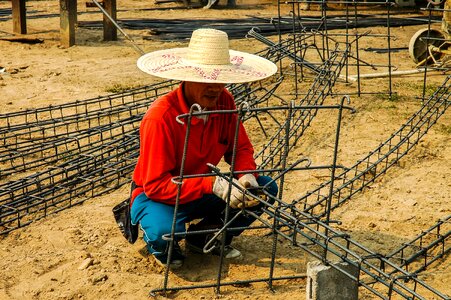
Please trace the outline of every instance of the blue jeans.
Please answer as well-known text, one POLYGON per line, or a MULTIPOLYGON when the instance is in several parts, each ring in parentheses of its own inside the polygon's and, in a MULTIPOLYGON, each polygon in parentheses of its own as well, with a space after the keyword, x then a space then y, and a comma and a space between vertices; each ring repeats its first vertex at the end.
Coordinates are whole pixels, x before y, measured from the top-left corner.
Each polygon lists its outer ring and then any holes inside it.
MULTIPOLYGON (((135 198, 131 208, 131 220, 134 225, 140 223, 140 226, 143 231, 143 238, 147 245, 149 252, 156 255, 160 255, 165 253, 168 247, 168 241, 162 239, 163 234, 171 234, 175 206, 153 201, 146 196, 145 193, 141 193, 135 198)), ((220 198, 213 194, 206 194, 200 199, 184 204, 178 206, 175 228, 175 233, 182 233, 186 232, 186 223, 196 219, 202 219, 200 223, 208 226, 217 225, 216 228, 220 228, 223 224, 226 202, 220 198)), ((232 222, 231 227, 247 227, 256 219, 249 215, 241 215, 232 222)), ((278 188, 276 182, 272 182, 268 185, 267 190, 271 195, 276 196, 278 192, 278 188)), ((267 176, 260 176, 256 179, 261 187, 273 180, 267 176)), ((241 234, 243 230, 238 231, 231 231, 228 235, 227 243, 230 243, 233 237, 241 234)), ((248 209, 259 215, 263 212, 261 210, 263 203, 248 209)), ((233 209, 230 216, 234 216, 233 209)))

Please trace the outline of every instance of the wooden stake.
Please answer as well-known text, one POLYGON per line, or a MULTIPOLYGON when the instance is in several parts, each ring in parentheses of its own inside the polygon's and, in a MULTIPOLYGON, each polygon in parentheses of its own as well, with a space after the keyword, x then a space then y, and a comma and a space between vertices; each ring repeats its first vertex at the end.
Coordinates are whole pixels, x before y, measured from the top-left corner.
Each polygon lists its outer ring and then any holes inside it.
POLYGON ((75 24, 77 20, 77 0, 60 0, 60 24, 61 44, 65 47, 70 47, 75 44, 75 24))
POLYGON ((24 0, 12 0, 12 8, 13 28, 13 32, 17 34, 25 34, 27 33, 26 22, 26 1, 24 0))
MULTIPOLYGON (((117 39, 117 29, 114 25, 109 18, 104 15, 103 18, 103 24, 104 40, 107 41, 116 41, 117 39)), ((116 21, 117 17, 116 0, 104 0, 103 5, 104 5, 104 9, 112 19, 116 21)))

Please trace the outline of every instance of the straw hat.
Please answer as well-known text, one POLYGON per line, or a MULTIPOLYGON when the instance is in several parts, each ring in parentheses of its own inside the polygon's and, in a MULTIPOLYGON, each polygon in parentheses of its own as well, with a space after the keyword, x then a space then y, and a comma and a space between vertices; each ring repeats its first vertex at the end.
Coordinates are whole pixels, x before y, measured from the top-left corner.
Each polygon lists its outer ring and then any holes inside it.
POLYGON ((137 64, 140 69, 145 72, 152 75, 164 78, 185 81, 212 83, 239 83, 255 81, 263 79, 272 75, 277 71, 277 66, 270 61, 262 57, 255 55, 238 51, 229 50, 229 42, 227 33, 213 29, 196 29, 192 34, 188 48, 175 48, 157 51, 145 54, 138 59, 137 64))

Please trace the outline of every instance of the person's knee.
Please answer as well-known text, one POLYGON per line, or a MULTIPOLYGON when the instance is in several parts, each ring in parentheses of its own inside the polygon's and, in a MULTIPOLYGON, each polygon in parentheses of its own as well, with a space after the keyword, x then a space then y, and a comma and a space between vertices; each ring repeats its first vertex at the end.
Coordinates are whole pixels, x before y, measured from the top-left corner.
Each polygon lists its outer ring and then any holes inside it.
POLYGON ((166 247, 164 247, 166 243, 167 242, 163 240, 163 235, 167 234, 168 233, 160 228, 148 228, 142 227, 144 240, 147 243, 152 245, 152 247, 156 250, 161 250, 166 247))
POLYGON ((141 221, 141 228, 143 231, 143 238, 146 243, 155 251, 160 252, 165 250, 168 242, 164 237, 170 238, 171 231, 172 227, 170 223, 169 226, 165 226, 165 224, 161 224, 157 225, 146 222, 145 217, 141 221))
POLYGON ((271 195, 273 196, 277 196, 278 192, 278 186, 276 182, 270 177, 268 176, 262 175, 257 178, 257 182, 258 182, 260 186, 265 186, 265 190, 271 195))

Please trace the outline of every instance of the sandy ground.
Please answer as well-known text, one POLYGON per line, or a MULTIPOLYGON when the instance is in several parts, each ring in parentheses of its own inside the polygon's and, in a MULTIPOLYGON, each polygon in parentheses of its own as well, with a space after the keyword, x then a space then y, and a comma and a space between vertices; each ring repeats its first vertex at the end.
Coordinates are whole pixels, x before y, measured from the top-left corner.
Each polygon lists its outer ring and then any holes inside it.
MULTIPOLYGON (((152 258, 143 256, 138 252, 144 245, 140 239, 135 245, 128 244, 120 235, 111 213, 111 208, 128 194, 128 187, 123 187, 107 195, 98 197, 0 237, 0 299, 146 299, 150 290, 161 287, 164 279, 164 270, 155 264, 152 258)), ((66 49, 59 45, 59 17, 28 19, 28 37, 43 39, 43 43, 31 45, 0 40, 0 66, 5 68, 6 73, 0 75, 1 106, 0 114, 79 100, 160 81, 141 73, 136 67, 137 53, 122 36, 117 42, 102 42, 102 30, 76 28, 76 46, 66 49)), ((451 209, 451 115, 448 111, 409 154, 384 176, 344 205, 333 211, 332 218, 343 223, 336 228, 347 232, 360 243, 379 253, 387 253, 413 238, 442 218, 449 216, 451 209)), ((408 119, 422 105, 415 97, 420 95, 423 75, 417 74, 394 79, 394 90, 399 94, 394 101, 379 95, 352 96, 352 106, 357 109, 357 114, 345 114, 339 156, 341 164, 350 166, 384 141, 408 119)), ((215 18, 236 18, 248 15, 268 17, 277 16, 277 5, 269 2, 257 4, 238 2, 238 9, 220 9, 214 10, 186 9, 175 3, 158 6, 147 1, 132 1, 118 0, 118 18, 190 19, 196 17, 215 18)), ((256 283, 246 286, 229 286, 221 288, 221 295, 216 295, 212 288, 180 291, 166 296, 175 299, 305 299, 305 279, 277 281, 272 293, 265 283, 256 283)), ((272 239, 266 232, 244 232, 234 243, 244 254, 243 260, 227 263, 222 270, 224 278, 232 280, 268 277, 272 239)), ((330 145, 334 130, 331 114, 319 114, 317 125, 306 133, 294 155, 307 155, 315 162, 330 159, 330 145)), ((217 257, 196 255, 187 251, 188 258, 182 270, 170 274, 170 284, 184 285, 215 282, 218 270, 217 257)), ((307 261, 313 260, 300 249, 281 239, 278 243, 278 257, 275 271, 278 276, 305 273, 307 261)), ((447 295, 451 295, 451 263, 449 255, 435 263, 418 276, 427 284, 447 295)), ((285 200, 294 199, 324 180, 324 174, 301 173, 286 177, 285 200)), ((187 45, 183 42, 166 42, 145 40, 146 31, 129 30, 128 33, 144 51, 187 45)), ((391 29, 396 38, 392 42, 392 47, 407 47, 410 37, 423 26, 410 26, 391 29)), ((58 1, 27 1, 27 9, 47 13, 58 13, 58 1)), ((251 39, 231 40, 231 48, 253 52, 265 47, 251 39)), ((407 52, 402 51, 394 55, 394 64, 401 70, 409 70, 415 67, 407 52)), ((362 88, 369 92, 379 91, 387 86, 387 78, 362 80, 362 88)), ((79 20, 101 20, 101 14, 79 2, 79 20)), ((0 21, 0 37, 8 37, 12 30, 12 20, 0 21)), ((432 72, 428 81, 432 89, 442 82, 446 75, 432 72)), ((383 47, 379 39, 362 39, 361 47, 383 47)), ((362 54, 364 59, 378 61, 378 54, 367 52, 362 54)), ((360 299, 376 299, 377 297, 361 289, 360 299)), ((256 132, 252 137, 254 144, 261 144, 264 138, 256 132)), ((280 93, 285 96, 290 92, 291 86, 282 86, 280 93)), ((383 34, 386 28, 372 28, 372 33, 383 34)), ((341 88, 354 91, 357 84, 353 83, 341 88)), ((10 8, 10 2, 0 1, 0 8, 10 8)), ((283 7, 282 12, 287 13, 289 8, 283 7)), ((448 223, 443 232, 451 229, 448 223)))

